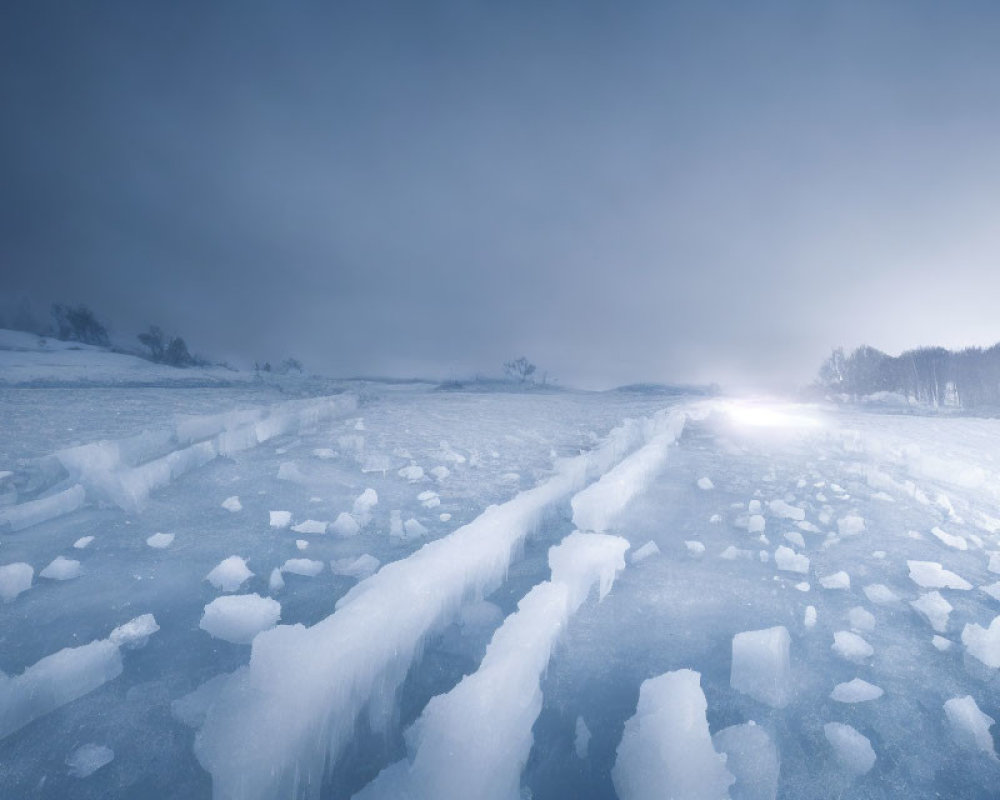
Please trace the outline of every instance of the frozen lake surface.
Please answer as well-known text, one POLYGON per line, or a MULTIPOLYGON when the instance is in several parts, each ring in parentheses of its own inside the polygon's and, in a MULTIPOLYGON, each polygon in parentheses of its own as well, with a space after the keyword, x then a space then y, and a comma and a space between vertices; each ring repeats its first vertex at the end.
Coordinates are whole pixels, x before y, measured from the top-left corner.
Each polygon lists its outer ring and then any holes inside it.
POLYGON ((51 798, 610 798, 669 797, 798 798, 995 797, 1000 778, 992 727, 1000 702, 1000 422, 618 393, 469 393, 371 385, 324 396, 288 397, 270 386, 0 389, 0 796, 51 798))

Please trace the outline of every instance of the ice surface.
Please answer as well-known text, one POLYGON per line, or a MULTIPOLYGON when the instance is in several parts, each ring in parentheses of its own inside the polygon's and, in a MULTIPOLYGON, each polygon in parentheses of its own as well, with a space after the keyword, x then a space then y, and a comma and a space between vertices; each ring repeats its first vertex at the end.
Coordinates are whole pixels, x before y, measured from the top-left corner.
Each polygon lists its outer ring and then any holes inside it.
POLYGON ((69 774, 73 777, 80 778, 86 778, 101 768, 114 760, 114 751, 109 747, 91 742, 76 749, 66 760, 69 774))
POLYGON ((826 589, 843 590, 849 590, 851 583, 849 574, 843 571, 840 571, 833 574, 820 578, 819 581, 821 586, 826 589))
POLYGON ((308 577, 314 577, 323 571, 324 565, 323 561, 301 558, 287 559, 280 568, 281 573, 288 573, 308 577))
POLYGON ((803 574, 808 574, 810 562, 808 557, 803 554, 798 554, 793 550, 787 546, 781 545, 776 550, 774 556, 776 564, 779 570, 793 572, 803 574))
POLYGON ((714 489, 714 484, 710 478, 705 476, 698 479, 697 484, 698 488, 706 491, 714 489))
POLYGON ((954 607, 938 592, 934 591, 922 594, 918 600, 911 601, 910 605, 922 615, 931 625, 934 631, 941 633, 946 632, 949 616, 954 607))
POLYGON ((342 511, 330 526, 330 530, 340 536, 347 537, 354 536, 360 533, 360 527, 358 523, 351 514, 342 511))
POLYGON ((716 800, 729 796, 729 788, 736 780, 726 767, 726 759, 714 749, 706 717, 707 702, 700 686, 700 673, 684 668, 644 681, 641 686, 636 713, 626 723, 612 772, 614 786, 620 800, 662 800, 666 798, 683 798, 687 800, 716 800))
POLYGON ((855 678, 849 682, 837 684, 830 695, 831 699, 843 703, 854 703, 865 702, 877 699, 883 696, 884 692, 881 688, 859 678, 855 678))
POLYGON ((771 514, 780 518, 789 519, 796 521, 801 521, 805 519, 805 513, 804 509, 794 506, 781 499, 776 499, 769 502, 768 506, 771 514))
POLYGON ((591 733, 582 716, 578 716, 576 721, 574 737, 574 748, 577 758, 582 760, 587 758, 591 737, 591 733))
POLYGON ((989 730, 995 722, 993 718, 982 712, 972 695, 948 699, 944 704, 944 710, 955 740, 964 749, 985 753, 995 760, 997 756, 992 736, 989 730))
POLYGON ((231 496, 222 501, 222 508, 234 513, 241 511, 243 507, 238 496, 231 496))
POLYGON ((777 795, 780 769, 779 754, 773 741, 764 729, 753 722, 731 726, 716 733, 711 739, 715 749, 726 757, 726 769, 735 776, 735 782, 728 795, 734 800, 775 800, 777 795))
POLYGON ((18 562, 0 566, 0 597, 5 603, 14 600, 17 596, 31 587, 34 575, 34 570, 32 566, 23 562, 18 562))
POLYGON ((835 722, 831 722, 824 725, 824 735, 831 746, 838 761, 849 774, 856 776, 864 775, 871 770, 875 763, 876 755, 868 738, 849 725, 835 722))
MULTIPOLYGON (((636 564, 652 556, 661 554, 659 548, 655 542, 649 541, 631 553, 629 559, 632 564, 636 564)), ((702 547, 702 551, 705 549, 702 547)))
POLYGON ((40 571, 39 576, 43 578, 60 581, 70 580, 79 577, 82 573, 81 565, 79 561, 68 559, 62 556, 58 556, 48 565, 40 571))
POLYGON ((785 708, 792 696, 790 681, 790 638, 787 630, 783 625, 772 628, 738 633, 733 637, 730 685, 735 689, 775 708, 785 708))
POLYGON ((236 592, 243 583, 255 574, 248 569, 245 559, 234 555, 225 559, 212 569, 205 578, 217 589, 226 592, 236 592))
POLYGON ((286 528, 291 524, 292 515, 290 511, 284 510, 271 510, 269 513, 269 527, 281 529, 286 528))
POLYGON ((831 648, 836 654, 849 661, 856 663, 863 663, 874 654, 874 649, 862 636, 849 631, 836 631, 834 635, 834 642, 831 648))
POLYGON ((987 629, 975 623, 966 624, 962 632, 961 639, 970 654, 987 666, 993 668, 1000 668, 1000 616, 996 616, 987 629))
POLYGON ((155 549, 164 549, 168 547, 173 543, 176 534, 159 532, 152 535, 146 539, 146 545, 155 549))
POLYGON ((866 524, 864 518, 856 515, 848 515, 838 520, 838 532, 840 536, 854 536, 863 533, 866 529, 866 524))
POLYGON ((908 560, 907 564, 909 571, 909 576, 912 581, 921 587, 934 589, 947 588, 963 590, 970 590, 973 586, 955 573, 943 568, 941 564, 936 562, 908 560))
POLYGON ((249 644, 259 632, 275 627, 280 618, 281 606, 277 601, 254 594, 245 595, 228 595, 217 598, 205 606, 199 626, 213 637, 238 644, 249 644))

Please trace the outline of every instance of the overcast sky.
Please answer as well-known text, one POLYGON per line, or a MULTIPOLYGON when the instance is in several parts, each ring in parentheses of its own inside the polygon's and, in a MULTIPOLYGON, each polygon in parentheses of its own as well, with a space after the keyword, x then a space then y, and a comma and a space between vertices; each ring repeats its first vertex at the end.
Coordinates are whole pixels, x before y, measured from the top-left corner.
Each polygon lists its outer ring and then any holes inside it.
POLYGON ((631 381, 719 381, 733 385, 782 386, 806 382, 832 346, 868 343, 891 352, 923 344, 990 344, 1000 339, 1000 4, 993 2, 510 2, 146 3, 6 2, 0 11, 0 264, 7 299, 28 295, 40 317, 51 301, 86 302, 125 340, 151 322, 184 335, 195 352, 241 362, 296 355, 316 372, 448 376, 498 372, 501 361, 523 353, 566 383, 596 388, 631 381))

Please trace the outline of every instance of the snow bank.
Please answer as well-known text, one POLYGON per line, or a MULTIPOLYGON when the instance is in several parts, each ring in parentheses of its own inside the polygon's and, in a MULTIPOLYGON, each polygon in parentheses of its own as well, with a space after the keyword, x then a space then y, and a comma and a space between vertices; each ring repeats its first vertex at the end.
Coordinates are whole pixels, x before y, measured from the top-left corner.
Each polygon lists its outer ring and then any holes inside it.
POLYGON ((581 531, 606 531, 619 511, 625 507, 631 499, 642 491, 662 468, 666 462, 670 447, 675 443, 683 430, 687 417, 683 411, 674 411, 667 415, 656 417, 656 431, 650 441, 607 473, 598 481, 574 497, 572 501, 573 523, 581 531))
POLYGON ((205 606, 199 627, 214 637, 234 643, 243 644, 250 643, 257 634, 275 626, 280 618, 281 606, 277 601, 254 594, 224 596, 217 598, 205 606))
POLYGON ((735 779, 726 767, 726 758, 714 749, 706 717, 707 702, 700 686, 700 673, 685 669, 667 673, 642 682, 636 714, 627 721, 612 772, 614 786, 620 800, 662 800, 666 798, 683 798, 687 800, 716 800, 729 796, 728 791, 735 779))
POLYGON ((730 686, 736 690, 748 695, 761 702, 776 708, 784 708, 791 699, 790 671, 790 638, 786 627, 778 626, 772 628, 738 633, 733 637, 730 686))
MULTIPOLYGON (((119 646, 131 643, 127 630, 128 623, 114 631, 109 639, 97 640, 79 647, 65 648, 41 659, 18 676, 10 677, 0 672, 0 740, 38 718, 90 692, 119 675, 123 668, 119 646)), ((140 617, 133 621, 144 630, 149 627, 140 617)))
POLYGON ((351 589, 338 603, 336 612, 313 626, 279 626, 254 638, 249 668, 235 674, 206 714, 205 723, 195 740, 196 757, 213 776, 214 792, 220 797, 264 798, 318 793, 327 765, 334 765, 345 743, 353 736, 355 720, 371 699, 379 701, 371 709, 375 722, 388 713, 397 691, 426 637, 446 624, 467 601, 481 598, 501 584, 523 541, 547 512, 608 470, 631 449, 641 444, 651 425, 630 421, 612 431, 598 448, 575 458, 557 461, 555 474, 540 486, 521 492, 503 505, 489 507, 479 517, 445 537, 429 543, 410 556, 387 565, 351 589))
POLYGON ((377 778, 356 800, 406 796, 423 800, 458 797, 480 800, 503 800, 520 796, 520 776, 533 744, 532 728, 543 705, 540 682, 558 635, 596 584, 602 598, 609 590, 616 574, 625 567, 624 555, 629 545, 623 538, 575 531, 548 552, 552 579, 536 586, 518 603, 518 609, 495 632, 478 671, 464 678, 451 692, 433 698, 407 734, 410 759, 387 769, 384 778, 377 778))

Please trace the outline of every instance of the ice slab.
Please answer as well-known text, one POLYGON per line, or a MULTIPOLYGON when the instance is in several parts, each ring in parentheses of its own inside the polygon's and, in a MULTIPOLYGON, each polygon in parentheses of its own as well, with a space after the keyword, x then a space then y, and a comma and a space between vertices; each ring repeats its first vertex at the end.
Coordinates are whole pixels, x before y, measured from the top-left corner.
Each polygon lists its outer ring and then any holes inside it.
POLYGON ((856 776, 864 775, 872 769, 876 760, 876 755, 868 738, 849 725, 835 722, 831 722, 824 725, 824 733, 827 740, 833 749, 836 759, 849 774, 856 776))
POLYGON ((245 559, 234 555, 225 559, 209 572, 205 579, 209 581, 215 588, 225 592, 236 592, 243 583, 255 574, 248 569, 245 559))
POLYGON ((199 627, 215 638, 238 644, 249 644, 258 633, 275 626, 280 618, 281 606, 277 601, 254 594, 245 595, 228 595, 217 598, 205 606, 199 627))
POLYGON ((785 626, 738 633, 733 637, 730 686, 735 689, 775 708, 784 708, 791 699, 790 637, 785 626))

